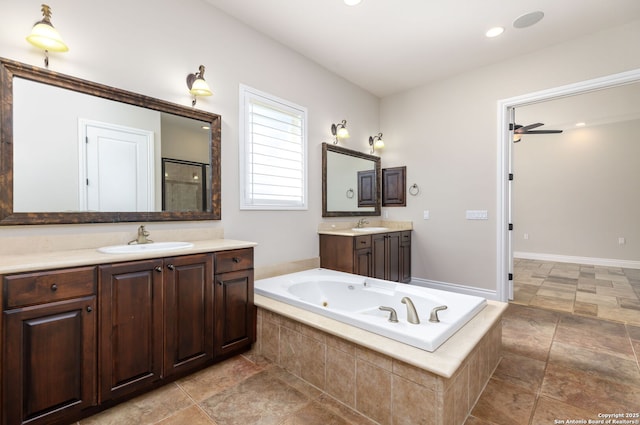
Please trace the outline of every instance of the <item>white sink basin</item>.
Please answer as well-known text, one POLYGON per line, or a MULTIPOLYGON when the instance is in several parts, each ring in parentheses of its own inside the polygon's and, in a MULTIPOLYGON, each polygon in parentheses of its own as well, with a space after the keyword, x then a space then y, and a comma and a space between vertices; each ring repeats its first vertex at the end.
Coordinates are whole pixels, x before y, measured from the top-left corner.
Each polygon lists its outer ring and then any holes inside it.
POLYGON ((166 251, 193 247, 193 243, 185 242, 156 242, 152 243, 144 244, 120 245, 103 247, 96 249, 100 252, 110 254, 125 254, 130 253, 151 252, 166 251))
POLYGON ((352 228, 351 230, 355 232, 377 232, 388 231, 389 229, 385 227, 364 227, 360 228, 352 228))

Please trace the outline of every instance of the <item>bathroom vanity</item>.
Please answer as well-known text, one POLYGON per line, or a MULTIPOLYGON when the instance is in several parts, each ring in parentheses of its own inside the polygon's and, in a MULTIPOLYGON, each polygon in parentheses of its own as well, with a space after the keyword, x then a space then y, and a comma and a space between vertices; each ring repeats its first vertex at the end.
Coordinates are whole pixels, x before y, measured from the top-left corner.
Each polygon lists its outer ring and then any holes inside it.
POLYGON ((320 255, 321 267, 324 268, 397 282, 409 282, 411 278, 411 230, 392 231, 388 229, 384 231, 356 231, 347 229, 339 231, 320 231, 320 255))
POLYGON ((48 269, 29 270, 28 261, 22 266, 16 263, 0 266, 2 315, 0 322, 3 334, 0 374, 2 378, 2 424, 66 424, 226 358, 248 350, 256 339, 256 314, 253 298, 253 242, 223 241, 197 241, 193 248, 161 254, 109 255, 86 250, 59 253, 50 262, 62 266, 48 269))

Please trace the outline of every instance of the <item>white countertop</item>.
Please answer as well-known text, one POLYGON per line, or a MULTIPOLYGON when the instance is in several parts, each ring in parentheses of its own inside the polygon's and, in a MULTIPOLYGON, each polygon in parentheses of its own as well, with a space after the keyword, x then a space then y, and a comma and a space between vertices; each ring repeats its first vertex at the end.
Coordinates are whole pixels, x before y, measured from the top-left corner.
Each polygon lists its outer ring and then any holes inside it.
POLYGON ((37 252, 29 254, 7 255, 0 255, 0 274, 5 274, 29 271, 45 270, 79 266, 112 263, 153 258, 158 258, 235 249, 253 247, 258 244, 251 242, 226 239, 212 239, 208 240, 192 241, 194 247, 163 251, 120 254, 107 254, 99 252, 96 248, 92 248, 68 250, 61 250, 49 252, 37 252))
POLYGON ((446 378, 450 378, 468 356, 484 334, 496 323, 500 320, 508 304, 487 299, 487 306, 434 352, 429 352, 317 314, 290 305, 255 293, 254 298, 255 305, 271 311, 365 347, 446 378))

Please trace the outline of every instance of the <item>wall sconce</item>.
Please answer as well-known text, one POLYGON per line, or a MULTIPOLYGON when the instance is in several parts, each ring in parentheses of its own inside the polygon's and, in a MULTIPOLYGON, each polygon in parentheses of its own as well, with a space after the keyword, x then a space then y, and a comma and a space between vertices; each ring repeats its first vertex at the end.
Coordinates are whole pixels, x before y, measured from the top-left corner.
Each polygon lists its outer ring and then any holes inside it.
POLYGON ((44 64, 47 69, 49 64, 48 55, 48 51, 64 52, 68 51, 68 47, 63 41, 58 31, 53 26, 51 22, 51 9, 47 4, 42 4, 41 10, 43 15, 43 19, 35 23, 29 35, 25 38, 29 43, 36 47, 44 50, 45 54, 44 64))
POLYGON ((212 93, 208 85, 204 79, 204 75, 205 69, 204 65, 200 65, 198 73, 188 74, 187 77, 187 84, 189 91, 193 97, 192 102, 192 106, 195 106, 197 101, 196 96, 211 96, 212 93))
POLYGON ((349 137, 349 133, 346 127, 347 120, 342 120, 341 123, 336 124, 332 124, 331 128, 331 132, 335 139, 333 143, 336 144, 338 143, 338 139, 347 138, 349 137))
POLYGON ((369 145, 371 146, 371 150, 370 153, 372 154, 374 153, 376 149, 380 149, 384 148, 384 142, 382 138, 383 134, 379 133, 378 135, 369 137, 369 145))

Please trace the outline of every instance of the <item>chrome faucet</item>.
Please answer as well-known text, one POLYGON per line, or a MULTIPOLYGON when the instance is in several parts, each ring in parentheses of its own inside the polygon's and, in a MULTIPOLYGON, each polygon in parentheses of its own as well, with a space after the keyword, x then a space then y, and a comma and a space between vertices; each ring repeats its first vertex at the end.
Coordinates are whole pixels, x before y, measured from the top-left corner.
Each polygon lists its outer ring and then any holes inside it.
POLYGON ((359 220, 356 226, 357 228, 361 228, 365 226, 363 225, 370 223, 365 219, 363 218, 359 220))
POLYGON ((432 322, 436 323, 440 322, 438 315, 439 310, 440 311, 445 310, 448 308, 446 305, 442 305, 436 307, 431 310, 430 317, 429 321, 432 322))
POLYGON ((414 305, 412 301, 409 297, 402 297, 401 302, 407 306, 407 320, 409 323, 416 324, 420 324, 420 321, 416 310, 414 305))
POLYGON ((151 243, 154 241, 147 238, 150 234, 145 228, 143 224, 138 228, 137 237, 137 238, 128 242, 128 244, 144 244, 151 243))

